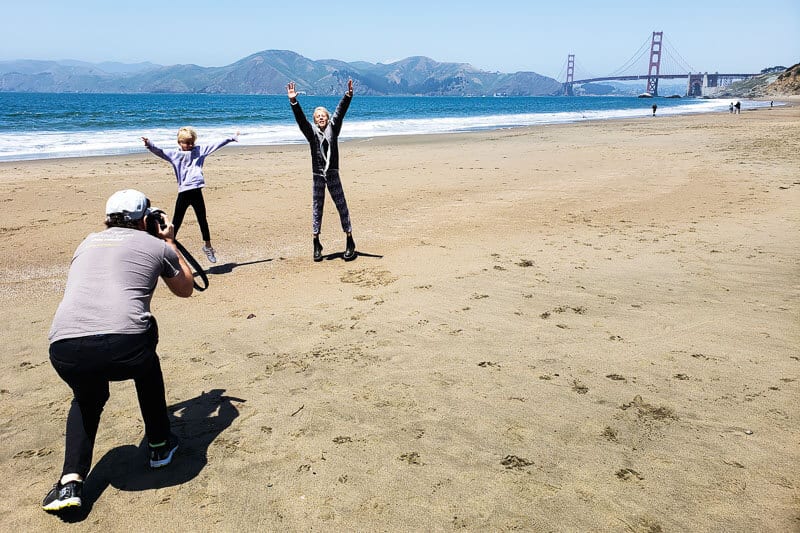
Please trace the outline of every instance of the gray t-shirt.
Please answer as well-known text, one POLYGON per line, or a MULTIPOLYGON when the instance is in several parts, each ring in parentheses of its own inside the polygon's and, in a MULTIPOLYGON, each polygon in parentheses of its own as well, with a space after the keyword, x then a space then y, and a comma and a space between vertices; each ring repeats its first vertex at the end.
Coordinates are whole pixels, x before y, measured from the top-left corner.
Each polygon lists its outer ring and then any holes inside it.
POLYGON ((147 331, 151 317, 150 302, 160 276, 170 278, 180 274, 180 264, 176 251, 164 241, 140 230, 127 228, 112 227, 101 232, 90 234, 78 247, 73 257, 67 280, 64 297, 56 312, 48 337, 51 343, 63 339, 104 334, 135 334, 147 331))

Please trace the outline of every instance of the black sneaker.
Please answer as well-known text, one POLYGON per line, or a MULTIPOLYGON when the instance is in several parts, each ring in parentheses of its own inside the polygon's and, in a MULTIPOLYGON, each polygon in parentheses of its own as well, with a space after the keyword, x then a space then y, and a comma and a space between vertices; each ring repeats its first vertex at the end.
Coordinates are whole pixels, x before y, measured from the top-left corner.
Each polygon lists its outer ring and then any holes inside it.
POLYGON ((50 490, 42 502, 42 509, 47 512, 56 513, 72 508, 79 508, 82 504, 81 498, 83 481, 71 481, 61 485, 60 479, 50 490))
POLYGON ((320 242, 318 237, 315 237, 313 241, 313 259, 316 263, 322 260, 322 252, 323 248, 320 242))
POLYGON ((160 468, 169 465, 171 462, 174 454, 178 447, 178 443, 171 439, 157 446, 148 445, 149 451, 149 463, 151 468, 160 468))
POLYGON ((355 244, 352 236, 347 236, 346 247, 345 251, 343 256, 344 260, 348 261, 356 258, 356 254, 355 249, 355 244))

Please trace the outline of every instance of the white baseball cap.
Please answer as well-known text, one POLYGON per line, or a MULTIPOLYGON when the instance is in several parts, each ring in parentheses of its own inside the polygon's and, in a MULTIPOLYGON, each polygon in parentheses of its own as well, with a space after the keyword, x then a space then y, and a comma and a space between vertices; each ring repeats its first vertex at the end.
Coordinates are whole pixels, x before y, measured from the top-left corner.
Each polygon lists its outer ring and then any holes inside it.
POLYGON ((134 221, 143 218, 149 206, 149 201, 143 192, 131 189, 126 189, 114 193, 108 200, 106 206, 106 215, 117 214, 123 214, 126 221, 134 221))

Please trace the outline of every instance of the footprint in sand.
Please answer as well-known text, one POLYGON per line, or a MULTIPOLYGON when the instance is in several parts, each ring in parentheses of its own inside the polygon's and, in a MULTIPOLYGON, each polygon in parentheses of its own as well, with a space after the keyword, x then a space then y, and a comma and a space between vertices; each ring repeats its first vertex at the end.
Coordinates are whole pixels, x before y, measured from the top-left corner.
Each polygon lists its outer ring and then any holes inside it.
POLYGON ((49 448, 41 448, 37 450, 25 450, 18 452, 13 455, 13 458, 22 458, 27 459, 35 457, 43 457, 49 455, 53 453, 53 449, 49 448))
POLYGON ((645 417, 657 420, 664 420, 668 419, 677 420, 678 418, 673 409, 663 406, 655 406, 645 402, 640 395, 636 395, 632 401, 621 406, 620 409, 625 410, 632 408, 635 408, 639 417, 645 417))
POLYGON ((355 284, 361 287, 369 287, 386 286, 392 283, 398 279, 389 272, 384 270, 366 268, 358 270, 350 270, 343 274, 339 279, 344 283, 350 283, 355 284))
POLYGON ((553 313, 560 314, 569 311, 579 315, 585 315, 587 311, 586 307, 580 306, 571 306, 563 305, 555 308, 551 311, 546 311, 540 314, 540 318, 544 319, 548 319, 553 313))
POLYGON ((624 468, 616 471, 615 474, 618 478, 624 481, 627 481, 633 479, 642 480, 645 478, 641 474, 634 470, 629 468, 624 468))
POLYGON ((524 458, 513 455, 506 455, 500 463, 508 469, 522 469, 534 465, 533 461, 530 461, 524 458))
POLYGON ((617 431, 609 426, 606 426, 601 434, 606 440, 613 442, 618 442, 617 431))
POLYGON ((589 389, 588 386, 585 385, 578 380, 573 380, 572 390, 578 393, 579 394, 584 394, 588 393, 589 389))
POLYGON ((399 458, 400 460, 407 463, 411 465, 425 465, 421 462, 419 452, 409 452, 402 454, 399 458))

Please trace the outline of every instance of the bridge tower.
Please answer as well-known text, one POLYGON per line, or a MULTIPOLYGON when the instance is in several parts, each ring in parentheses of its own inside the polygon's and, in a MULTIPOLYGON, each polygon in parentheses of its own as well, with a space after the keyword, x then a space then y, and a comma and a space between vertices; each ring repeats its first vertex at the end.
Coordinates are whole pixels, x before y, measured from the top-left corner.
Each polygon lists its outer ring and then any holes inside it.
POLYGON ((690 96, 697 97, 703 96, 704 92, 703 90, 707 82, 705 75, 701 73, 694 73, 694 74, 690 72, 688 75, 688 80, 687 87, 686 96, 690 96))
POLYGON ((566 96, 573 96, 574 66, 574 62, 575 54, 568 54, 567 66, 566 81, 563 87, 563 94, 566 96))
POLYGON ((663 32, 653 32, 651 44, 650 58, 646 92, 653 96, 658 96, 657 92, 658 86, 658 78, 660 69, 661 51, 663 32))

